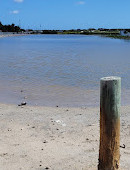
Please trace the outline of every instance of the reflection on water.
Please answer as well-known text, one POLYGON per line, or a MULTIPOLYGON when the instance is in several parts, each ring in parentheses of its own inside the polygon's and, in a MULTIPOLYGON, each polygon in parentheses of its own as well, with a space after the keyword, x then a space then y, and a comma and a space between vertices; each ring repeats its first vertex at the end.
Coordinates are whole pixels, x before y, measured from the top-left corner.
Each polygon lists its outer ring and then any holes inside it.
POLYGON ((0 39, 0 79, 1 83, 0 88, 1 95, 0 98, 0 102, 16 103, 22 100, 27 100, 29 104, 50 105, 77 106, 95 106, 99 104, 99 81, 101 77, 114 75, 122 77, 123 100, 123 104, 130 104, 128 98, 130 90, 130 41, 118 40, 94 36, 66 35, 29 35, 31 36, 13 37, 0 39), (19 91, 23 90, 22 93, 19 91))

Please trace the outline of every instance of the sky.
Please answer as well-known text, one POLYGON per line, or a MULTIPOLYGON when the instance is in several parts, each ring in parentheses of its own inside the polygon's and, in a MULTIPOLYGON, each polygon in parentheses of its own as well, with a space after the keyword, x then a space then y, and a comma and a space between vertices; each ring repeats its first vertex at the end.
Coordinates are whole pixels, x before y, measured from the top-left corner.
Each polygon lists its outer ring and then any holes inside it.
POLYGON ((0 21, 4 24, 11 24, 13 23, 25 29, 53 29, 57 30, 68 29, 73 29, 104 28, 130 28, 130 0, 0 0, 0 21))

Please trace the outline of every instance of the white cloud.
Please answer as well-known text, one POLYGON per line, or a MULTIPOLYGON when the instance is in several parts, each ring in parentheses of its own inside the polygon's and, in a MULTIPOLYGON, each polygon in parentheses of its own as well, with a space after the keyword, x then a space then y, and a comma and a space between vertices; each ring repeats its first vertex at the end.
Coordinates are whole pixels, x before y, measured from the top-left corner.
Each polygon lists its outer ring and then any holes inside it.
POLYGON ((20 12, 17 10, 15 10, 10 12, 13 14, 18 14, 20 12))
POLYGON ((84 5, 85 3, 85 1, 80 1, 76 3, 79 5, 84 5))
POLYGON ((14 0, 14 2, 21 3, 25 0, 14 0))

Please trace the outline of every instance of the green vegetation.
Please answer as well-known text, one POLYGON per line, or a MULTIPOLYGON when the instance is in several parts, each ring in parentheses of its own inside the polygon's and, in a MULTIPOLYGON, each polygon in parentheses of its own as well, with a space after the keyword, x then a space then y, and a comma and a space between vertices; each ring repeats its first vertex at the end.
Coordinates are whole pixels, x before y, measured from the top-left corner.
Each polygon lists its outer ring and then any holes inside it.
POLYGON ((59 33, 55 30, 42 30, 41 34, 56 34, 59 33))
POLYGON ((106 37, 117 39, 121 39, 130 40, 130 37, 128 36, 115 35, 106 35, 106 37))
POLYGON ((58 34, 76 34, 91 35, 111 35, 109 34, 114 35, 120 34, 118 33, 121 32, 117 29, 99 29, 97 30, 93 28, 91 29, 86 29, 80 30, 82 29, 73 30, 75 29, 69 30, 63 30, 62 32, 58 32, 58 34))
POLYGON ((18 32, 16 33, 20 32, 24 32, 25 30, 20 28, 19 26, 15 26, 15 24, 7 25, 3 25, 0 21, 0 30, 3 32, 18 32))
POLYGON ((96 35, 108 37, 113 38, 120 39, 124 39, 129 40, 130 38, 130 37, 126 36, 121 36, 120 34, 120 30, 122 29, 106 29, 102 28, 96 29, 92 28, 86 29, 79 29, 63 30, 36 30, 30 29, 26 30, 22 29, 18 26, 15 26, 15 24, 7 25, 3 25, 0 21, 0 31, 3 32, 10 32, 19 33, 23 32, 21 33, 32 34, 72 34, 89 35, 96 35))
POLYGON ((123 39, 130 40, 130 37, 128 36, 121 36, 120 34, 120 30, 122 29, 106 29, 100 28, 96 30, 97 29, 91 28, 93 29, 89 29, 79 30, 81 29, 75 30, 63 30, 65 31, 58 33, 61 34, 74 34, 89 35, 96 35, 108 37, 116 39, 123 39))

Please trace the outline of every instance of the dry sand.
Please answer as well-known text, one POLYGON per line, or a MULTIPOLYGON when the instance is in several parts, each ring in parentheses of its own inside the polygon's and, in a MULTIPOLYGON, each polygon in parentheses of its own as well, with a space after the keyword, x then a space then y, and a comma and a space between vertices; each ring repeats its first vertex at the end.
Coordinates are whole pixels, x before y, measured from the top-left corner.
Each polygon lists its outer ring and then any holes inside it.
MULTIPOLYGON (((27 106, 18 106, 12 105, 0 104, 0 166, 0 170, 42 170, 46 169, 55 170, 96 170, 98 163, 99 136, 99 108, 63 108, 57 107, 53 108, 49 107, 27 106)), ((130 106, 126 106, 121 108, 121 147, 124 143, 126 148, 121 148, 121 155, 120 166, 122 170, 130 170, 130 106)))
POLYGON ((28 35, 26 34, 0 34, 0 38, 8 37, 21 36, 28 35))

